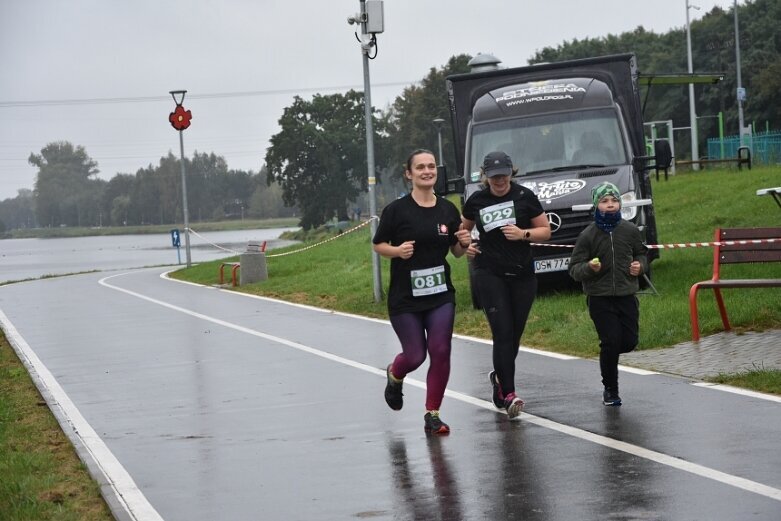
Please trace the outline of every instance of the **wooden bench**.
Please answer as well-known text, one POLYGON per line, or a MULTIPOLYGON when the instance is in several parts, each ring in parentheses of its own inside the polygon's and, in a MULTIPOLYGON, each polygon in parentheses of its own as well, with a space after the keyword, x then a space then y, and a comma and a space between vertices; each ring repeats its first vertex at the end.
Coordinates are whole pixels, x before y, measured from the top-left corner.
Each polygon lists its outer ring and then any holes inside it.
POLYGON ((720 268, 721 264, 767 262, 781 262, 781 227, 770 228, 728 228, 716 229, 715 240, 718 244, 714 248, 713 275, 712 279, 694 284, 691 288, 689 294, 689 300, 692 331, 692 341, 699 341, 699 326, 697 304, 697 291, 702 288, 713 289, 725 331, 731 329, 721 293, 721 288, 756 288, 781 287, 781 278, 771 279, 720 279, 720 268), (771 241, 761 241, 765 239, 775 239, 771 241))

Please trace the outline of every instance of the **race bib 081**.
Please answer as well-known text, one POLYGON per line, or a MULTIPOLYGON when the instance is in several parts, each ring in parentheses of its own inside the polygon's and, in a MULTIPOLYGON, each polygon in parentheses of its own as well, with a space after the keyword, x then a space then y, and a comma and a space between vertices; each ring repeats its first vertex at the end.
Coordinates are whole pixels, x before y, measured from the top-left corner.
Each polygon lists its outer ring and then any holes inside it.
POLYGON ((412 294, 415 297, 430 295, 445 292, 447 291, 445 272, 444 266, 442 265, 432 268, 417 270, 410 271, 411 280, 412 294))

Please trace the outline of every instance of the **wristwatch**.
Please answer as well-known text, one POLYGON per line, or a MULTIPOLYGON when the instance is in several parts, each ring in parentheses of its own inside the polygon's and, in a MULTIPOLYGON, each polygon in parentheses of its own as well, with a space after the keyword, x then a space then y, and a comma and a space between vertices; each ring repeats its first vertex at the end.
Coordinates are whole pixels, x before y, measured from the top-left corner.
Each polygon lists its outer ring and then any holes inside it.
POLYGON ((525 230, 524 233, 524 238, 529 240, 531 235, 529 230, 525 230))

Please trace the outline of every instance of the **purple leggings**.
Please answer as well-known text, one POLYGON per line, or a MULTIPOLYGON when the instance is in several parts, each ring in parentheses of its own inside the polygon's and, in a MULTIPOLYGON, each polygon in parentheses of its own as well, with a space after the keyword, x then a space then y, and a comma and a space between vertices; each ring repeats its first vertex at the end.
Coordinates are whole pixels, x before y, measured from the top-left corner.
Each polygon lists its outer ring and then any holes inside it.
POLYGON ((402 352, 395 357, 392 366, 392 372, 395 377, 400 379, 418 368, 425 361, 427 351, 431 359, 426 381, 426 410, 439 410, 449 377, 451 345, 455 312, 454 304, 448 303, 425 312, 399 314, 390 317, 390 322, 402 345, 402 352))

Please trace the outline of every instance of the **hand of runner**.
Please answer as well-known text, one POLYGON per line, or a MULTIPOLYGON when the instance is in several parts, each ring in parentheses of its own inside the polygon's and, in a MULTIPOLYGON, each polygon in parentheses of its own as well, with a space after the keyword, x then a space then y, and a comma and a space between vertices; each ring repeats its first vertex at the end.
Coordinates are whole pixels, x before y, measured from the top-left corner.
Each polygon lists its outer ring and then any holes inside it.
POLYGON ((414 251, 414 245, 415 241, 406 241, 399 246, 399 257, 403 259, 409 259, 413 255, 414 251))

